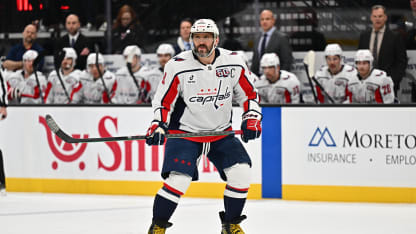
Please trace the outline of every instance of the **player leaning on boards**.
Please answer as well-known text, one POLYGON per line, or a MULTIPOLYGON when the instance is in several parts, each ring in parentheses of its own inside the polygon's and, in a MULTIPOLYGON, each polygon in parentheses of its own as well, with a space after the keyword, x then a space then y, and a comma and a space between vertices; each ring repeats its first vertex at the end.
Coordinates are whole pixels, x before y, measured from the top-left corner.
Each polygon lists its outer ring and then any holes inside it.
MULTIPOLYGON (((191 29, 192 50, 180 53, 166 64, 164 71, 164 77, 159 86, 152 104, 154 111, 154 118, 148 131, 146 143, 150 145, 162 145, 165 140, 164 134, 169 133, 231 130, 232 108, 233 95, 244 109, 241 128, 243 132, 241 137, 244 143, 261 135, 261 121, 262 117, 258 103, 259 97, 252 83, 247 77, 248 69, 241 57, 236 53, 217 47, 219 40, 219 33, 215 22, 209 19, 200 19, 195 22, 191 29)), ((192 180, 198 180, 197 165, 200 155, 205 154, 219 171, 221 178, 227 182, 224 194, 224 201, 225 211, 219 212, 222 224, 222 234, 235 233, 244 233, 238 224, 247 217, 241 214, 245 203, 250 182, 250 175, 251 161, 245 149, 241 143, 234 135, 213 137, 176 139, 167 139, 165 147, 165 156, 161 175, 164 180, 164 184, 155 197, 153 209, 153 219, 148 233, 164 233, 172 224, 168 222, 175 210, 181 197, 187 190, 192 180)))
POLYGON ((393 103, 395 98, 394 93, 394 85, 393 81, 391 77, 387 76, 386 72, 378 69, 373 68, 372 64, 374 59, 370 50, 366 49, 364 50, 357 50, 355 57, 355 63, 358 73, 357 75, 360 81, 359 87, 353 94, 353 102, 358 103, 377 103, 381 104, 386 103, 393 103))
MULTIPOLYGON (((0 120, 6 119, 7 115, 7 106, 8 102, 7 93, 7 89, 6 82, 3 75, 3 70, 0 64, 0 120)), ((5 195, 6 190, 5 177, 3 162, 3 157, 1 149, 0 151, 0 195, 5 195)))

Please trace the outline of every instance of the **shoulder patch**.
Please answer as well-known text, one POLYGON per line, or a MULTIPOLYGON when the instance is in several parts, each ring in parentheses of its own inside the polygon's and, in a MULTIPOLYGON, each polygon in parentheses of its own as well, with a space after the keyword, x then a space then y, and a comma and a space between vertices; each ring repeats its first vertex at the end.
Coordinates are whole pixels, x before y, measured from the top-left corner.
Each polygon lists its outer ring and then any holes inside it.
POLYGON ((234 51, 229 54, 231 55, 238 55, 238 53, 234 51))

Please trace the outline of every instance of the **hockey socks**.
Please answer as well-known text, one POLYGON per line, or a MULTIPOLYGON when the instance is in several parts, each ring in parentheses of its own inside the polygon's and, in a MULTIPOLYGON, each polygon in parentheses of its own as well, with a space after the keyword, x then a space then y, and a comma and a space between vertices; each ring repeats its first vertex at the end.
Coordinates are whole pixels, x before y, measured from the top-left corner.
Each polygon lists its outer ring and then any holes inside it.
POLYGON ((157 195, 156 196, 154 201, 153 212, 153 220, 168 221, 171 217, 175 210, 178 204, 180 198, 183 193, 173 188, 165 183, 163 187, 159 190, 157 195))
POLYGON ((224 205, 225 211, 224 220, 225 222, 229 222, 233 220, 238 217, 240 217, 245 204, 246 198, 234 198, 226 196, 224 196, 224 205))

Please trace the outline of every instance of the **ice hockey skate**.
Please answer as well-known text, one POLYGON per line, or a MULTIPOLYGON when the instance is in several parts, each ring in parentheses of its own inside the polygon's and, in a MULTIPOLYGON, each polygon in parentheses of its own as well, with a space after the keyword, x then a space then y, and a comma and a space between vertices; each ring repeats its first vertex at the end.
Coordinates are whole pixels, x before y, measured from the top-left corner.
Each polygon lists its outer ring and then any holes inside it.
POLYGON ((165 234, 166 229, 172 226, 172 223, 165 221, 153 221, 149 229, 148 234, 165 234))
POLYGON ((227 222, 226 223, 224 219, 225 215, 225 213, 226 212, 222 211, 219 213, 222 225, 222 229, 221 234, 244 234, 244 232, 240 226, 239 224, 245 219, 246 219, 246 216, 244 215, 241 216, 234 219, 234 220, 227 222))

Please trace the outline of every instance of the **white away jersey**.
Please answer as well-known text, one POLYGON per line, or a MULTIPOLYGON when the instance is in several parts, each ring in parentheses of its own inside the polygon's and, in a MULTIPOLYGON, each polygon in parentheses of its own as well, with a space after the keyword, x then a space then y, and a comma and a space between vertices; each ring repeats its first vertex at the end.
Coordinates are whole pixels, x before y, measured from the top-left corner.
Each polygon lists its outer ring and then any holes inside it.
POLYGON ((186 51, 179 54, 168 62, 165 66, 163 79, 160 83, 152 103, 154 110, 154 119, 168 123, 170 129, 175 129, 192 132, 207 131, 220 131, 231 127, 232 113, 232 101, 234 93, 239 97, 237 101, 243 107, 245 112, 250 111, 255 111, 260 113, 260 108, 258 104, 259 98, 253 84, 248 78, 247 74, 249 71, 241 57, 236 53, 223 49, 218 48, 214 51, 216 56, 212 64, 204 65, 193 55, 192 51, 186 51))
POLYGON ((20 96, 19 100, 12 100, 11 102, 23 104, 42 104, 43 102, 41 96, 44 97, 46 88, 46 79, 44 75, 40 72, 36 72, 39 81, 39 85, 37 84, 35 73, 33 73, 28 77, 24 79, 23 70, 18 70, 9 76, 7 82, 8 87, 12 88, 16 88, 20 90, 20 96), (38 88, 40 84, 41 89, 38 88), (42 90, 42 95, 41 93, 42 90))
POLYGON ((62 84, 57 75, 56 70, 51 72, 48 77, 48 82, 45 94, 46 103, 51 104, 64 104, 71 103, 75 104, 80 102, 81 100, 79 99, 80 95, 75 95, 81 90, 82 86, 80 81, 81 71, 76 69, 66 76, 59 69, 59 73, 62 80, 62 84), (65 89, 65 91, 62 85, 63 82, 65 89), (69 101, 67 96, 69 96, 69 101), (65 92, 66 89, 67 94, 65 92))
MULTIPOLYGON (((81 74, 80 80, 82 84, 81 91, 76 94, 81 96, 77 98, 81 99, 81 103, 88 104, 96 104, 109 103, 108 97, 102 82, 101 78, 94 80, 91 74, 84 70, 81 74)), ((114 95, 117 85, 115 74, 109 71, 105 71, 103 75, 103 79, 105 83, 106 87, 110 93, 109 95, 111 99, 114 95)))
POLYGON ((359 87, 353 94, 353 102, 358 103, 393 103, 395 98, 394 93, 393 81, 383 70, 373 69, 370 74, 366 79, 361 79, 360 82, 359 87))
POLYGON ((3 68, 2 70, 0 66, 0 107, 5 106, 7 106, 8 102, 7 93, 7 86, 5 78, 3 74, 3 68))
POLYGON ((264 74, 260 77, 261 78, 253 83, 257 89, 260 96, 260 102, 266 104, 277 104, 296 103, 300 103, 300 83, 297 77, 292 73, 280 69, 280 76, 278 80, 274 83, 270 83, 264 74))
POLYGON ((146 67, 142 67, 137 71, 133 75, 140 89, 138 89, 127 67, 122 67, 115 74, 117 82, 117 89, 116 87, 114 98, 112 99, 113 103, 122 104, 133 104, 144 103, 147 97, 150 87, 147 83, 142 74, 142 70, 146 67))
MULTIPOLYGON (((337 104, 344 103, 352 103, 352 92, 358 87, 359 81, 357 77, 357 73, 356 69, 351 66, 347 64, 343 64, 340 72, 334 75, 329 72, 328 66, 322 66, 321 69, 316 72, 315 76, 318 82, 323 86, 325 90, 332 98, 337 104)), ((321 89, 315 84, 316 91, 317 97, 320 103, 331 103, 327 97, 321 89)))
POLYGON ((143 69, 143 73, 142 74, 145 79, 148 83, 149 87, 149 91, 148 94, 147 99, 150 103, 152 101, 157 90, 157 88, 159 84, 163 77, 163 70, 160 68, 152 68, 146 67, 146 69, 143 69))

